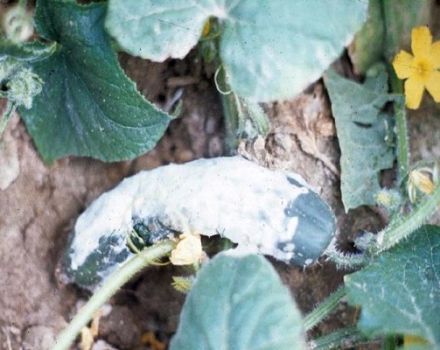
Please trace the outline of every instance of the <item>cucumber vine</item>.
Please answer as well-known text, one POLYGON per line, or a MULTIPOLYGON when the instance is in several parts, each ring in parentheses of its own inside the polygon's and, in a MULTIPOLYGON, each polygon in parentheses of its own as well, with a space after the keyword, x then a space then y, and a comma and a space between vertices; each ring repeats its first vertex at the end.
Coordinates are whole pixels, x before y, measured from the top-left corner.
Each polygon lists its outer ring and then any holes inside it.
POLYGON ((8 100, 0 120, 0 137, 17 109, 46 164, 68 155, 87 156, 108 162, 132 159, 154 148, 174 116, 162 111, 144 98, 119 66, 116 48, 148 60, 182 59, 195 47, 204 67, 212 66, 212 81, 217 88, 223 106, 227 153, 234 154, 240 141, 268 135, 271 123, 260 104, 294 97, 322 77, 328 92, 341 151, 341 198, 346 211, 365 205, 379 205, 389 223, 379 232, 364 232, 355 239, 352 253, 339 250, 333 213, 304 180, 294 173, 275 171, 269 176, 266 171, 242 159, 232 157, 198 161, 138 174, 98 199, 77 221, 67 256, 66 275, 75 271, 78 283, 90 288, 96 283, 102 284, 58 337, 53 350, 67 350, 100 307, 137 273, 164 258, 177 265, 195 265, 195 275, 174 277, 174 288, 187 294, 179 325, 171 343, 170 350, 235 347, 263 347, 277 349, 325 349, 375 340, 392 350, 408 335, 421 338, 427 348, 440 347, 440 332, 438 320, 440 294, 432 276, 440 271, 440 226, 424 225, 440 206, 440 186, 437 167, 411 165, 407 109, 419 107, 425 87, 437 103, 440 99, 440 82, 421 78, 440 74, 440 41, 434 43, 427 25, 430 1, 343 0, 271 1, 237 0, 201 0, 196 2, 132 0, 111 0, 80 5, 75 0, 36 0, 35 15, 30 15, 26 0, 21 0, 2 17, 4 36, 0 38, 0 97, 8 100), (271 255, 286 263, 306 268, 322 255, 342 269, 355 270, 344 277, 344 284, 303 317, 270 263, 256 253, 271 255), (342 300, 362 309, 357 323, 312 340, 306 334, 333 313, 342 300), (355 40, 348 50, 357 80, 347 79, 328 66, 340 56, 351 37, 355 40), (228 240, 228 248, 210 259, 202 250, 202 237, 216 234, 228 240), (382 188, 380 172, 392 168, 397 175, 392 188, 382 188), (399 50, 410 33, 415 51, 414 56, 399 50), (411 68, 424 67, 425 60, 429 64, 426 72, 411 68), (207 179, 210 187, 200 186, 207 179), (181 213, 185 222, 177 222, 181 213))

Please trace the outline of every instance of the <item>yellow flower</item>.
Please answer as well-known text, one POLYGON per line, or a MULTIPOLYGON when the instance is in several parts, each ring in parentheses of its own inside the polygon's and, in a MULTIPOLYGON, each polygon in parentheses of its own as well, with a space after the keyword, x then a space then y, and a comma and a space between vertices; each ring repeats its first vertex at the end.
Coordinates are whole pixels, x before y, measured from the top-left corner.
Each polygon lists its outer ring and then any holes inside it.
POLYGON ((417 170, 414 170, 410 172, 409 177, 409 181, 413 183, 419 190, 426 194, 432 194, 433 191, 434 193, 435 186, 429 175, 426 174, 421 171, 417 170))
POLYGON ((410 109, 417 109, 420 105, 425 87, 436 102, 440 102, 440 41, 432 42, 432 36, 429 28, 424 26, 413 28, 411 36, 412 40, 411 48, 414 56, 407 52, 402 50, 396 55, 393 62, 393 66, 399 79, 406 79, 404 87, 405 87, 406 106, 410 109))
POLYGON ((435 189, 436 185, 438 181, 436 173, 436 168, 432 169, 427 167, 417 169, 413 170, 409 173, 409 177, 407 185, 408 195, 411 202, 415 203, 417 196, 417 190, 428 195, 433 193, 435 189))
POLYGON ((173 265, 190 265, 198 263, 202 260, 203 254, 201 239, 200 235, 196 234, 188 233, 184 233, 179 236, 179 241, 175 249, 171 253, 170 260, 173 265))

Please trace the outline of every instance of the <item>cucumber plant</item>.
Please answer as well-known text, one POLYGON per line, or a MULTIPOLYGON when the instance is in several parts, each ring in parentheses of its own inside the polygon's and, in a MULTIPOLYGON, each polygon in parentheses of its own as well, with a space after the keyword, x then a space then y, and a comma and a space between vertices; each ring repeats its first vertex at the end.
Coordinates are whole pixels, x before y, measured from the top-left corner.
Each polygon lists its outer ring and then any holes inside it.
POLYGON ((125 51, 133 55, 161 62, 168 58, 183 58, 197 43, 202 36, 202 50, 217 66, 218 85, 224 107, 226 131, 226 145, 229 150, 235 150, 241 134, 266 133, 268 122, 259 109, 258 103, 289 98, 299 93, 311 83, 319 79, 323 72, 339 55, 366 18, 368 2, 363 0, 329 2, 318 0, 299 0, 295 1, 277 0, 258 3, 252 0, 218 0, 182 1, 178 0, 157 2, 146 0, 110 0, 105 24, 108 31, 125 51))
POLYGON ((107 161, 131 159, 151 149, 163 134, 172 117, 158 110, 141 96, 119 67, 111 40, 105 29, 116 38, 119 47, 133 54, 155 60, 163 60, 169 57, 182 58, 197 43, 207 20, 211 17, 219 18, 218 35, 207 36, 215 41, 213 59, 226 73, 226 85, 233 87, 224 102, 230 150, 235 147, 237 134, 267 132, 267 121, 262 111, 256 103, 293 96, 319 77, 331 62, 337 57, 366 17, 367 0, 340 0, 336 6, 317 0, 319 12, 313 11, 307 1, 285 2, 281 0, 266 2, 263 8, 256 8, 251 1, 206 1, 196 2, 168 1, 159 3, 148 1, 110 1, 107 6, 103 2, 79 6, 75 1, 43 0, 37 2, 34 20, 37 33, 44 41, 56 44, 56 50, 44 60, 33 64, 32 69, 45 84, 30 109, 21 108, 20 113, 43 159, 49 163, 66 155, 88 156, 107 161), (315 28, 307 27, 314 23, 310 18, 318 15, 320 24, 315 28), (260 40, 272 42, 271 49, 265 50, 260 40), (294 23, 288 17, 301 12, 294 23), (250 37, 247 41, 240 40, 241 36, 250 37), (292 40, 284 40, 292 34, 292 40), (333 31, 325 30, 329 25, 333 31), (278 16, 284 16, 281 22, 278 16))
POLYGON ((355 240, 356 254, 348 254, 337 250, 333 212, 307 184, 295 174, 265 169, 238 157, 199 160, 183 165, 171 165, 135 175, 95 201, 78 220, 66 251, 64 265, 67 278, 95 293, 59 337, 54 350, 67 349, 100 306, 139 270, 164 258, 175 264, 193 264, 195 276, 175 279, 175 285, 188 293, 171 349, 252 349, 328 349, 343 343, 381 338, 387 349, 397 349, 400 343, 409 348, 409 337, 418 340, 417 348, 440 348, 439 309, 440 227, 422 224, 439 208, 440 190, 436 160, 410 165, 407 119, 402 86, 389 64, 414 26, 425 24, 431 1, 341 0, 330 2, 323 0, 261 0, 200 0, 186 1, 112 0, 81 5, 72 0, 37 0, 34 19, 38 40, 23 43, 29 35, 29 17, 25 1, 20 1, 16 11, 6 18, 8 29, 0 40, 0 96, 8 99, 7 109, 0 122, 0 133, 16 107, 44 160, 50 162, 67 155, 89 156, 106 161, 131 159, 154 147, 172 118, 144 99, 118 65, 115 47, 139 57, 160 61, 170 58, 183 58, 197 43, 205 61, 213 62, 217 69, 214 79, 223 101, 229 149, 234 150, 239 137, 266 133, 270 126, 259 103, 292 97, 323 76, 330 100, 341 151, 341 194, 346 211, 364 205, 380 205, 389 217, 389 223, 380 233, 365 232, 355 240), (340 266, 359 270, 346 276, 343 285, 303 318, 268 261, 257 253, 272 256, 284 262, 306 267, 323 255, 340 266), (330 314, 343 298, 362 309, 358 324, 309 340, 305 334, 330 314), (365 75, 362 83, 351 81, 328 68, 355 36, 349 51, 356 72, 365 75), (200 236, 219 234, 237 246, 219 254, 211 260, 203 254, 200 236), (397 159, 397 178, 393 188, 382 188, 379 179, 380 171, 392 168, 397 159))
MULTIPOLYGON (((94 3, 87 5, 79 5, 74 1, 41 0, 36 3, 34 21, 39 40, 32 43, 28 50, 45 45, 53 49, 44 59, 30 62, 30 67, 43 85, 38 94, 34 94, 32 105, 20 107, 19 112, 43 159, 49 163, 59 158, 69 155, 89 156, 105 161, 115 161, 133 158, 151 149, 161 137, 172 118, 144 99, 136 89, 135 85, 125 74, 120 67, 110 38, 105 31, 103 25, 106 7, 105 3, 94 3)), ((20 46, 13 46, 15 50, 1 52, 1 56, 14 58, 14 51, 20 50, 20 46)), ((7 40, 2 39, 2 45, 12 46, 7 40)), ((6 87, 10 84, 6 76, 6 87)))

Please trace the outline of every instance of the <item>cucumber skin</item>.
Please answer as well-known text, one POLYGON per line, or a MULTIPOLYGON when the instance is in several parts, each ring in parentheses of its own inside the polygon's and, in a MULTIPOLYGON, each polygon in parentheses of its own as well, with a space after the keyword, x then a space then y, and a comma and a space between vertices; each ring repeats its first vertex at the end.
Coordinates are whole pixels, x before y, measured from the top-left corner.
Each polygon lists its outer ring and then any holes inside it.
POLYGON ((142 172, 126 179, 112 190, 101 195, 79 218, 72 233, 63 261, 65 274, 68 280, 86 288, 93 288, 133 254, 125 243, 135 224, 154 221, 170 229, 163 231, 164 238, 172 236, 171 232, 193 231, 207 236, 220 234, 238 245, 235 249, 273 256, 277 259, 298 266, 307 266, 317 260, 335 235, 335 218, 329 206, 297 174, 264 168, 239 156, 196 160, 182 165, 173 164, 142 172))

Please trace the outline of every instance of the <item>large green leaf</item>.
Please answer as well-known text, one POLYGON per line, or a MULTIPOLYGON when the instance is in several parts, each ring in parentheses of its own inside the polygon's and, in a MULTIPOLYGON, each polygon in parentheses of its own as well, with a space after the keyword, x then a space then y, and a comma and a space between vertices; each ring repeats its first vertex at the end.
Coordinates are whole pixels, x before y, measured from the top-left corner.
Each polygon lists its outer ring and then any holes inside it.
POLYGON ((110 40, 103 29, 105 5, 97 3, 86 6, 81 6, 72 1, 52 0, 38 0, 35 19, 38 32, 44 38, 58 43, 57 52, 46 60, 34 63, 33 70, 45 83, 42 93, 35 97, 31 110, 19 109, 21 114, 43 158, 48 162, 67 155, 89 156, 106 161, 114 161, 132 158, 152 148, 162 135, 170 119, 166 114, 158 110, 138 93, 134 84, 128 79, 120 68, 115 54, 112 50, 110 40))
POLYGON ((369 4, 368 19, 365 23, 360 31, 356 34, 353 42, 349 49, 349 53, 353 64, 354 70, 358 73, 364 73, 373 65, 381 60, 383 56, 385 29, 382 14, 382 0, 370 0, 369 4))
POLYGON ((107 29, 116 39, 122 48, 134 55, 161 61, 169 57, 182 58, 196 44, 201 34, 204 22, 211 16, 217 17, 222 25, 220 45, 220 55, 233 90, 243 97, 256 101, 267 101, 292 97, 302 91, 306 86, 319 78, 332 61, 336 59, 366 18, 368 0, 340 0, 336 1, 316 0, 201 0, 197 1, 179 0, 158 1, 144 0, 110 0, 106 25, 107 29))
POLYGON ((225 253, 221 253, 199 272, 195 283, 187 298, 181 315, 179 327, 171 343, 170 350, 228 349, 241 350, 255 349, 264 350, 292 350, 305 348, 300 314, 293 301, 287 288, 283 286, 278 276, 271 265, 263 257, 254 255, 240 256, 235 256, 225 253))
POLYGON ((440 324, 439 320, 440 310, 440 226, 424 226, 412 234, 408 240, 392 249, 380 255, 369 266, 358 272, 345 276, 345 281, 349 302, 362 307, 361 316, 358 326, 370 336, 396 333, 419 336, 427 340, 431 344, 428 349, 440 349, 440 324))
POLYGON ((370 0, 368 19, 356 36, 350 48, 350 56, 352 60, 355 71, 359 73, 364 73, 374 64, 384 58, 388 60, 392 60, 395 54, 402 48, 409 48, 411 29, 418 25, 425 25, 429 24, 433 0, 401 0, 397 1, 383 0, 370 0))
POLYGON ((332 70, 326 73, 324 80, 330 97, 333 115, 335 119, 338 138, 341 151, 341 189, 343 203, 346 211, 359 206, 375 204, 375 196, 380 189, 379 182, 379 174, 381 170, 393 167, 394 153, 390 139, 391 129, 387 114, 381 111, 385 104, 393 98, 387 94, 387 79, 386 74, 382 66, 377 66, 372 69, 364 85, 359 84, 340 76, 332 70))
POLYGON ((386 30, 385 35, 384 47, 385 56, 388 60, 392 60, 395 54, 402 48, 408 49, 410 45, 411 33, 412 28, 421 25, 429 25, 431 13, 432 13, 433 0, 400 0, 398 1, 382 0, 383 4, 383 13, 385 17, 385 26, 386 30))

